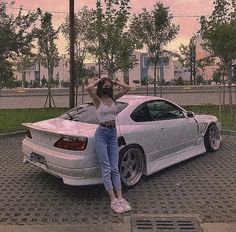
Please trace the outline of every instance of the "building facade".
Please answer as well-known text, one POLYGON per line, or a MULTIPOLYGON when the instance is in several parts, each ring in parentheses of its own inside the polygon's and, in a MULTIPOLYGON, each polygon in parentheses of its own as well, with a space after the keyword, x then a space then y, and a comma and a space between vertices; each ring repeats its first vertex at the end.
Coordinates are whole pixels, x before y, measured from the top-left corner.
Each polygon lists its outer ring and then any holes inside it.
MULTIPOLYGON (((151 63, 148 56, 148 53, 143 53, 135 52, 135 57, 136 55, 137 62, 136 66, 132 69, 125 73, 119 71, 115 73, 115 77, 119 78, 121 81, 125 81, 131 85, 138 86, 145 82, 147 76, 150 80, 154 79, 154 64, 151 63)), ((167 55, 161 57, 159 62, 157 66, 157 76, 166 81, 173 80, 174 78, 174 65, 173 58, 167 55)), ((68 82, 70 80, 69 65, 69 59, 64 56, 60 60, 58 66, 54 68, 53 79, 59 81, 59 83, 62 81, 68 82)), ((48 81, 48 70, 41 65, 36 64, 25 70, 26 78, 27 82, 38 80, 36 81, 40 81, 44 78, 48 81)), ((85 66, 88 69, 92 69, 95 74, 95 78, 98 74, 99 66, 95 63, 86 63, 85 66)), ((15 75, 18 80, 22 80, 22 74, 16 72, 15 75)), ((103 70, 101 70, 101 76, 107 76, 107 73, 103 70)))

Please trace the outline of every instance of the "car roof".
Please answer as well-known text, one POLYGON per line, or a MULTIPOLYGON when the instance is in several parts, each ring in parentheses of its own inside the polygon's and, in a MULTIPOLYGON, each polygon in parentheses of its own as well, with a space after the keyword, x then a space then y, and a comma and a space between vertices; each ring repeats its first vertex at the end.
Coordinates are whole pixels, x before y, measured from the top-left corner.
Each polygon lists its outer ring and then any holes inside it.
MULTIPOLYGON (((123 96, 118 99, 117 98, 117 102, 124 102, 129 104, 130 105, 134 105, 138 103, 140 104, 147 101, 156 100, 164 100, 166 99, 154 96, 137 95, 125 95, 123 96)), ((91 101, 87 102, 84 104, 93 104, 93 102, 91 101)))
POLYGON ((156 96, 151 96, 135 95, 126 95, 122 96, 122 97, 118 99, 118 101, 122 101, 126 102, 130 104, 140 102, 140 103, 143 102, 151 100, 155 100, 162 99, 164 98, 154 97, 156 96))

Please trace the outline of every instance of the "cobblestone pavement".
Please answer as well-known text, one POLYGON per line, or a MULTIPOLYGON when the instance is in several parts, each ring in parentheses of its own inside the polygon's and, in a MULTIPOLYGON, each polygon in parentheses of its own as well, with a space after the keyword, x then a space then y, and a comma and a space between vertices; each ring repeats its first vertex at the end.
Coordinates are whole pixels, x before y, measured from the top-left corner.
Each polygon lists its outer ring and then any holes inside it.
MULTIPOLYGON (((124 217, 111 212, 107 195, 102 185, 81 187, 75 187, 64 185, 61 180, 44 172, 29 164, 25 165, 22 164, 22 157, 21 144, 23 136, 19 136, 0 138, 0 224, 17 224, 21 225, 42 224, 46 225, 53 224, 114 223, 123 222, 124 217)), ((127 215, 131 216, 135 214, 198 214, 204 222, 236 222, 236 141, 234 136, 224 136, 221 149, 215 153, 208 153, 178 164, 151 176, 142 178, 139 184, 132 188, 125 189, 124 195, 131 203, 133 207, 133 211, 127 215)))

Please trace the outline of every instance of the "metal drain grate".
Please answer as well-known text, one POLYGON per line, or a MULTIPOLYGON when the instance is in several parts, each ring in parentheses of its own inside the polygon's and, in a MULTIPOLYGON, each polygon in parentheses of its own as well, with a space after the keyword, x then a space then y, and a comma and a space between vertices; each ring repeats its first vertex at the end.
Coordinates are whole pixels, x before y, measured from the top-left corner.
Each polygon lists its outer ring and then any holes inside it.
POLYGON ((139 218, 133 218, 132 221, 132 232, 203 232, 199 224, 196 220, 195 218, 147 218, 141 217, 139 218))

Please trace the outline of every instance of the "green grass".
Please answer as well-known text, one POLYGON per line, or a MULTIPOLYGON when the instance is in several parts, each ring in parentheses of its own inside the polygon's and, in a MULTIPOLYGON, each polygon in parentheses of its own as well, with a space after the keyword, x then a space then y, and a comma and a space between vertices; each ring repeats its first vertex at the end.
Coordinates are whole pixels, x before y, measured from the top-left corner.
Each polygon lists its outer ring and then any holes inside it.
POLYGON ((187 110, 192 111, 195 113, 197 113, 213 115, 217 116, 218 120, 222 123, 223 129, 232 130, 236 131, 236 106, 233 107, 233 111, 232 118, 230 115, 228 106, 226 106, 224 110, 222 107, 221 119, 219 113, 219 106, 211 105, 202 105, 200 106, 194 106, 182 107, 185 108, 187 110))
POLYGON ((24 130, 23 125, 22 127, 21 123, 30 122, 34 122, 51 118, 53 118, 60 115, 64 113, 67 109, 63 108, 45 108, 41 109, 1 109, 0 112, 0 133, 5 133, 19 131, 24 130))
MULTIPOLYGON (((21 123, 28 122, 34 122, 51 118, 53 118, 62 114, 68 109, 65 108, 45 108, 41 109, 6 109, 0 110, 0 134, 5 133, 18 131, 25 130, 21 124, 21 123)), ((222 110, 222 115, 221 122, 223 126, 223 129, 236 130, 236 107, 234 106, 232 119, 230 118, 229 109, 222 110)), ((208 114, 217 116, 219 119, 219 110, 218 106, 210 105, 203 105, 199 106, 193 106, 183 107, 187 110, 192 111, 196 113, 208 114)))

